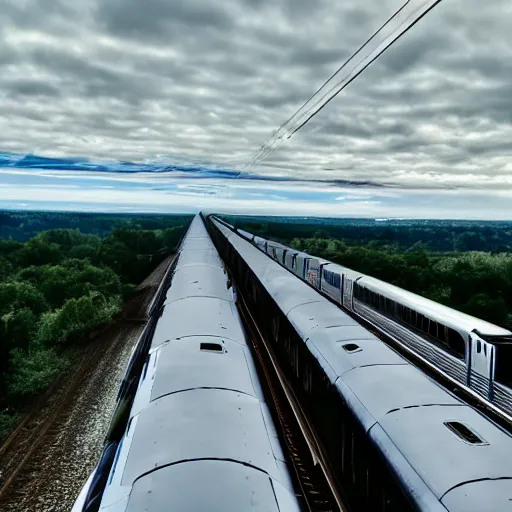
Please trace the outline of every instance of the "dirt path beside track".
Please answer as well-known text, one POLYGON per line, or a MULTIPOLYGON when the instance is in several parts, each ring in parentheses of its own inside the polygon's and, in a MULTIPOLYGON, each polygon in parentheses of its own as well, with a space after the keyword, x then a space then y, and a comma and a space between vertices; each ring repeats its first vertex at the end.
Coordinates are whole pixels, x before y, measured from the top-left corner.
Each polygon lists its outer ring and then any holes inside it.
POLYGON ((133 348, 144 328, 151 302, 166 271, 174 257, 172 256, 162 262, 140 286, 126 303, 120 316, 90 342, 80 349, 75 366, 68 374, 59 380, 0 448, 0 511, 5 512, 66 512, 70 510, 82 486, 95 466, 101 453, 104 439, 115 405, 117 393, 133 348))

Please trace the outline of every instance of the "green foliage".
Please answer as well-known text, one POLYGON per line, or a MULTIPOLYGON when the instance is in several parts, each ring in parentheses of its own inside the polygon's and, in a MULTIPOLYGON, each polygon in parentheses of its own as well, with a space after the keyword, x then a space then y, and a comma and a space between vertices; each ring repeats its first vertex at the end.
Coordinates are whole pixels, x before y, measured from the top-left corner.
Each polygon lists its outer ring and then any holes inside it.
POLYGON ((345 241, 310 238, 312 239, 292 239, 293 247, 380 279, 477 317, 507 328, 512 328, 512 253, 495 254, 479 252, 452 253, 430 253, 418 250, 401 252, 394 252, 389 249, 376 249, 371 246, 363 246, 347 245, 345 241))
POLYGON ((27 308, 37 313, 44 311, 47 307, 44 296, 34 285, 27 281, 13 280, 0 283, 0 313, 2 314, 22 308, 27 308))
POLYGON ((19 415, 12 411, 7 411, 0 411, 0 443, 5 439, 18 423, 20 419, 19 415))
POLYGON ((61 372, 65 369, 67 364, 65 359, 59 356, 54 348, 38 347, 28 352, 18 349, 14 349, 11 353, 11 358, 10 371, 7 378, 8 382, 8 393, 11 398, 17 399, 38 393, 50 385, 61 372))
POLYGON ((17 266, 23 266, 47 264, 56 264, 62 259, 62 253, 58 244, 54 243, 48 243, 35 237, 28 242, 20 249, 11 254, 12 262, 17 266))
MULTIPOLYGON (((181 215, 125 214, 104 214, 80 212, 34 212, 12 211, 0 211, 0 238, 17 240, 23 243, 43 231, 59 229, 72 230, 78 229, 82 234, 91 234, 101 238, 107 237, 113 228, 126 227, 145 230, 162 230, 172 227, 180 227, 188 225, 192 219, 192 215, 181 215)), ((1 245, 0 240, 0 255, 4 254, 1 245)))
POLYGON ((12 273, 13 267, 12 265, 7 259, 0 256, 0 281, 4 279, 10 275, 12 273))
MULTIPOLYGON (((73 229, 57 228, 37 233, 25 243, 12 240, 0 240, 0 411, 0 436, 11 428, 16 419, 16 408, 31 396, 45 389, 66 367, 65 347, 88 338, 88 332, 109 322, 120 312, 123 300, 176 246, 183 231, 183 225, 191 218, 162 216, 157 219, 139 216, 140 224, 128 217, 118 216, 115 229, 105 223, 108 216, 98 221, 94 216, 68 215, 55 214, 55 219, 65 219, 73 229), (85 233, 76 228, 84 222, 92 232, 85 233), (142 229, 156 223, 159 230, 142 229), (177 219, 182 220, 182 225, 177 225, 177 219), (11 407, 6 413, 5 405, 11 407), (107 238, 99 238, 100 233, 107 238)), ((48 221, 46 214, 0 213, 0 230, 10 230, 23 240, 25 234, 48 221)), ((54 214, 47 214, 53 223, 54 214)))
POLYGON ((441 252, 482 251, 494 253, 512 252, 512 221, 460 221, 438 220, 395 220, 377 221, 373 219, 353 219, 262 217, 226 216, 226 220, 235 226, 267 238, 278 240, 288 244, 293 239, 309 239, 314 238, 344 240, 348 243, 378 249, 402 252, 407 250, 433 252, 441 252))
POLYGON ((119 278, 113 270, 107 267, 99 267, 91 265, 88 260, 69 259, 64 261, 59 265, 47 265, 35 268, 30 267, 21 271, 18 277, 23 278, 35 283, 48 303, 53 307, 60 307, 67 299, 80 297, 94 291, 100 292, 106 295, 121 294, 121 283, 119 278))
POLYGON ((39 343, 46 345, 56 344, 62 343, 83 334, 91 329, 110 322, 114 316, 120 312, 121 308, 121 300, 119 296, 114 296, 107 300, 100 292, 92 292, 87 295, 70 299, 64 303, 63 307, 42 315, 38 328, 36 338, 39 343))
POLYGON ((114 270, 120 276, 122 283, 141 282, 151 271, 177 245, 183 229, 175 227, 162 230, 151 231, 129 228, 116 228, 102 243, 99 255, 100 261, 114 270))
MULTIPOLYGON (((2 345, 6 348, 6 352, 13 348, 19 348, 28 349, 30 340, 36 329, 38 317, 30 308, 22 308, 20 309, 14 309, 4 314, 0 318, 0 340, 2 340, 2 345)), ((3 354, 7 358, 7 354, 3 354)))

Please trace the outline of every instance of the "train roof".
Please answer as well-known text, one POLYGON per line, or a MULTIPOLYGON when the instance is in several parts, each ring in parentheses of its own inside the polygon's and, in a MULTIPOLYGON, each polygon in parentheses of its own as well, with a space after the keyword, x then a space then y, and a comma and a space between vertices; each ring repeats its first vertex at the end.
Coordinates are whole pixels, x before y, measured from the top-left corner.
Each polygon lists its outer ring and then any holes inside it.
POLYGON ((278 482, 269 478, 266 474, 250 466, 223 460, 200 460, 166 467, 137 479, 133 487, 127 512, 138 512, 142 510, 150 512, 160 512, 164 510, 224 512, 228 510, 243 511, 256 509, 271 512, 287 511, 299 512, 299 508, 292 494, 278 482))
POLYGON ((212 221, 221 232, 228 238, 231 236, 237 235, 233 232, 234 231, 225 225, 227 224, 223 222, 216 218, 212 219, 212 221))
POLYGON ((289 249, 287 246, 279 242, 267 239, 267 242, 268 246, 272 246, 281 248, 282 249, 289 249))
POLYGON ((236 230, 239 235, 246 239, 250 241, 253 240, 254 236, 252 233, 246 231, 239 228, 236 229, 236 230))
MULTIPOLYGON (((128 429, 122 441, 109 482, 102 501, 102 509, 110 511, 142 510, 137 506, 144 502, 143 510, 160 511, 160 499, 176 500, 176 494, 190 499, 182 510, 197 510, 192 506, 196 501, 185 489, 194 488, 196 493, 203 494, 206 483, 219 477, 218 483, 222 492, 214 498, 220 501, 212 504, 207 510, 232 510, 230 499, 234 474, 248 475, 244 468, 249 468, 265 476, 266 485, 258 488, 270 511, 278 512, 282 503, 295 504, 291 511, 299 511, 298 505, 293 499, 293 487, 271 418, 265 404, 255 397, 241 392, 216 388, 209 389, 195 388, 165 395, 153 401, 130 420, 128 429), (174 474, 176 479, 167 480, 169 467, 177 468, 174 474), (281 496, 271 499, 271 493, 276 487, 280 488, 281 496), (192 471, 193 476, 183 488, 182 475, 190 475, 192 471), (208 461, 224 462, 223 466, 201 465, 208 461), (142 487, 137 482, 148 479, 142 487), (153 492, 160 498, 153 502, 153 492), (201 477, 195 472, 201 470, 201 477)), ((251 498, 261 500, 254 485, 238 489, 239 498, 245 502, 251 498)))
POLYGON ((390 284, 368 276, 365 276, 358 280, 358 284, 374 292, 384 295, 388 298, 428 316, 431 318, 455 329, 463 329, 468 332, 476 330, 482 335, 497 336, 512 336, 511 332, 505 329, 445 306, 423 297, 390 284))
POLYGON ((329 262, 330 263, 326 264, 324 268, 325 268, 332 272, 339 272, 337 273, 348 275, 351 279, 356 279, 365 275, 361 273, 348 268, 338 264, 329 262))
POLYGON ((185 238, 182 245, 182 249, 187 250, 203 250, 212 248, 212 244, 211 239, 207 236, 203 236, 201 237, 185 238))
POLYGON ((200 264, 207 265, 222 269, 224 268, 222 261, 214 247, 207 249, 183 249, 180 253, 176 265, 176 269, 185 266, 192 266, 200 264))
POLYGON ((484 480, 467 483, 451 490, 441 500, 448 510, 458 512, 459 510, 465 512, 503 512, 511 509, 511 496, 512 480, 508 479, 496 480, 484 480))
MULTIPOLYGON (((188 391, 169 394, 153 402, 132 420, 134 435, 123 477, 126 483, 133 482, 140 476, 156 467, 173 464, 188 460, 209 459, 218 459, 231 460, 258 468, 276 479, 280 479, 280 469, 270 448, 266 424, 262 415, 260 401, 254 397, 240 392, 216 388, 210 389, 196 388, 188 391)), ((284 461, 282 453, 277 456, 284 461)))
POLYGON ((196 215, 193 219, 186 234, 186 238, 192 238, 208 236, 206 228, 200 216, 201 215, 196 215))
POLYGON ((215 336, 230 339, 245 345, 245 339, 241 323, 236 314, 236 308, 234 303, 219 298, 203 297, 191 297, 182 300, 178 300, 164 306, 162 313, 157 323, 153 337, 151 348, 155 348, 161 344, 176 339, 193 336, 215 336))
POLYGON ((306 252, 291 248, 290 251, 291 252, 295 254, 299 257, 306 258, 311 258, 311 256, 307 253, 306 252))
POLYGON ((139 385, 139 389, 132 408, 131 416, 139 414, 150 402, 158 399, 168 394, 186 391, 194 388, 211 389, 215 387, 239 392, 263 400, 263 396, 254 364, 248 347, 231 340, 212 336, 194 336, 162 344, 151 353, 143 371, 143 376, 139 385))
MULTIPOLYGON (((510 436, 469 406, 431 406, 403 408, 387 413, 379 422, 379 428, 369 434, 381 448, 388 451, 395 451, 407 460, 407 465, 413 468, 433 494, 444 504, 450 503, 450 512, 461 512, 471 509, 473 492, 469 493, 457 491, 453 497, 449 495, 456 489, 469 489, 477 482, 503 480, 509 482, 509 499, 512 480, 512 467, 510 463, 512 455, 512 441, 510 436)), ((485 490, 485 486, 479 487, 492 503, 492 485, 485 490)), ((410 470, 397 475, 405 480, 410 470)), ((499 500, 503 502, 503 494, 499 500)))
POLYGON ((126 430, 118 449, 101 504, 101 510, 111 512, 139 511, 158 512, 166 509, 189 511, 206 510, 217 512, 257 509, 273 512, 300 510, 282 448, 269 410, 265 402, 251 353, 245 342, 244 332, 227 283, 227 276, 222 269, 210 264, 211 258, 200 229, 193 226, 197 236, 185 238, 180 256, 154 334, 148 360, 144 366, 126 430), (193 256, 197 244, 201 257, 193 256))
POLYGON ((231 290, 227 288, 226 283, 227 278, 224 270, 220 268, 202 264, 179 266, 172 277, 172 286, 168 289, 165 300, 165 306, 175 301, 195 297, 212 297, 222 299, 228 301, 232 300, 231 290))
POLYGON ((234 227, 226 221, 217 216, 212 216, 212 219, 230 229, 230 230, 234 230, 234 227))

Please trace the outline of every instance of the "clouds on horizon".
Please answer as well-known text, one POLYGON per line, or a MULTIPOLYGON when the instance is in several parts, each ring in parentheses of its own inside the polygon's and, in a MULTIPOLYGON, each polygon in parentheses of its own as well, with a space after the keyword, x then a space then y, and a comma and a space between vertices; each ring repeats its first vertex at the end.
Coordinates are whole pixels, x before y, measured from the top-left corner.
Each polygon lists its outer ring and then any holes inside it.
MULTIPOLYGON (((158 161, 239 171, 268 137, 402 2, 392 1, 348 0, 342 3, 331 0, 101 0, 4 0, 0 17, 0 112, 0 150, 60 156, 75 156, 143 162, 158 161)), ((442 3, 350 86, 318 116, 247 177, 250 185, 268 196, 286 197, 288 202, 266 199, 263 207, 277 211, 332 211, 345 215, 350 210, 329 195, 359 185, 368 186, 372 202, 353 211, 379 215, 396 210, 396 215, 415 216, 414 208, 422 204, 429 216, 511 217, 506 202, 512 198, 512 168, 510 142, 512 135, 512 47, 509 34, 512 6, 504 0, 493 0, 482 7, 478 0, 456 0, 442 3), (323 181, 321 194, 298 200, 289 190, 303 191, 302 180, 323 181), (376 185, 399 193, 383 200, 376 185), (263 186, 272 178, 272 187, 263 186)), ((123 184, 110 197, 113 205, 131 201, 149 208, 152 193, 156 204, 168 205, 170 190, 177 205, 184 207, 178 188, 161 191, 155 177, 136 196, 123 184)), ((241 209, 262 208, 262 197, 244 195, 239 181, 234 185, 214 184, 232 192, 231 201, 241 209)), ((29 195, 2 172, 2 204, 25 203, 29 195)), ((108 204, 92 200, 97 190, 93 179, 74 177, 75 183, 91 188, 68 195, 69 201, 83 202, 81 195, 90 193, 84 204, 108 204)), ((36 173, 33 179, 46 192, 40 196, 58 203, 60 195, 56 182, 36 173)), ((217 191, 207 199, 225 208, 217 191)))
POLYGON ((344 217, 394 217, 417 218, 484 219, 511 219, 510 210, 511 193, 505 190, 495 191, 491 203, 487 192, 468 190, 464 195, 457 190, 428 191, 424 190, 410 190, 406 195, 400 188, 342 186, 333 184, 290 181, 279 183, 255 179, 246 180, 206 177, 191 178, 165 173, 125 173, 5 168, 0 186, 0 208, 17 209, 45 209, 58 210, 192 213, 203 210, 227 213, 344 217))

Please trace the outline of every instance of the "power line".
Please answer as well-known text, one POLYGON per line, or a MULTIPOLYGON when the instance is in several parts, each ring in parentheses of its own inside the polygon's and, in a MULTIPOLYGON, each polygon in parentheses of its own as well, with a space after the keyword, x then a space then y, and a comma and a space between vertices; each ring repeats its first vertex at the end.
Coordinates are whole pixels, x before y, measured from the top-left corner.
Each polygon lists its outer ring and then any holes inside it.
POLYGON ((399 9, 395 11, 377 31, 331 75, 317 91, 287 120, 283 123, 261 147, 252 160, 245 168, 251 167, 260 162, 278 148, 284 140, 290 138, 303 127, 345 88, 378 58, 395 42, 443 0, 424 0, 418 3, 413 0, 407 0, 399 9), (378 37, 384 34, 383 38, 378 37))

